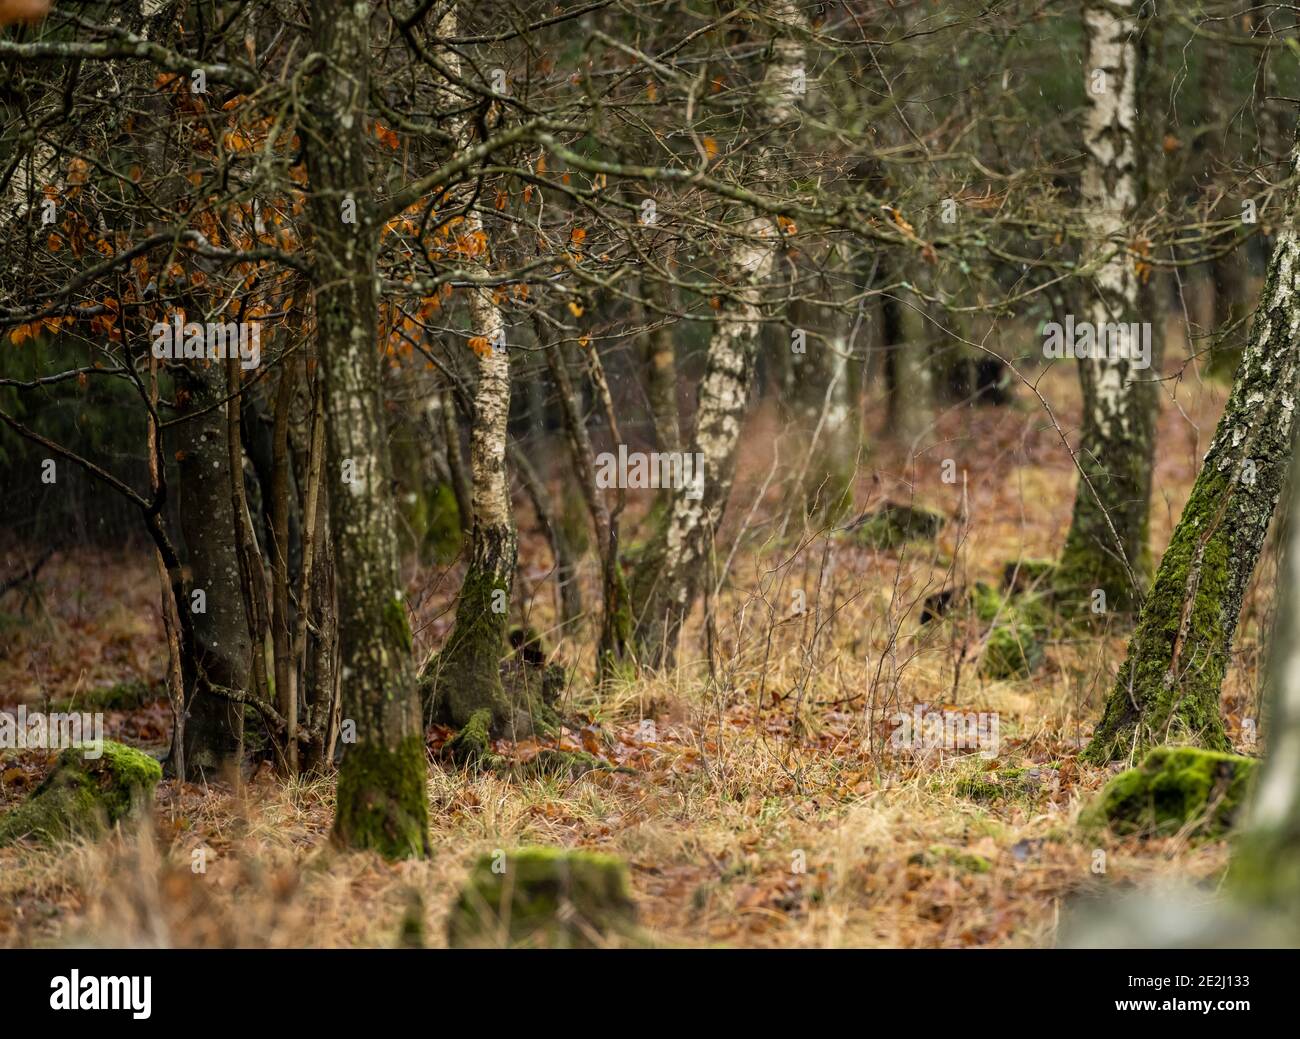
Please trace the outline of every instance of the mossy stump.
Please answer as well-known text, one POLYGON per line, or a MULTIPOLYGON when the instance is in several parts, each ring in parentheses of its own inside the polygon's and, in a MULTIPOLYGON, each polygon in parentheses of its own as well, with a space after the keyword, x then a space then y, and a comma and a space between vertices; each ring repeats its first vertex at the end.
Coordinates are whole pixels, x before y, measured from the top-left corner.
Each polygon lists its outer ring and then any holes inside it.
POLYGON ((75 836, 98 836, 114 826, 134 819, 143 814, 151 803, 155 787, 162 777, 161 764, 145 753, 112 741, 104 741, 101 755, 94 758, 85 756, 92 748, 85 745, 69 748, 62 753, 53 770, 26 801, 0 818, 0 846, 28 837, 46 841, 55 841, 75 836))
POLYGON ((1254 758, 1191 747, 1163 747, 1152 750, 1138 767, 1117 774, 1105 785, 1097 800, 1080 815, 1080 824, 1087 830, 1109 829, 1115 835, 1170 836, 1182 832, 1199 839, 1214 839, 1227 833, 1237 820, 1259 762, 1254 758))
POLYGON ((1044 656, 1041 633, 1025 623, 1018 615, 1013 615, 991 629, 986 640, 984 654, 979 667, 981 676, 994 680, 1011 680, 1027 678, 1043 664, 1044 656))
POLYGON ((513 946, 559 948, 591 948, 637 940, 635 907, 628 892, 627 869, 620 859, 602 854, 547 847, 531 847, 479 858, 451 913, 448 924, 448 943, 452 948, 513 946))
POLYGON ((425 722, 445 725, 458 729, 458 734, 446 745, 446 753, 456 764, 480 766, 491 762, 490 745, 493 738, 522 739, 532 736, 546 736, 558 727, 560 719, 555 707, 567 682, 564 668, 547 662, 548 653, 538 634, 530 628, 515 628, 509 634, 509 651, 504 644, 498 656, 497 674, 500 694, 462 719, 457 716, 458 707, 454 690, 456 671, 447 669, 442 653, 433 655, 422 668, 419 681, 425 722))
POLYGON ((1050 627, 1050 620, 1046 606, 1035 594, 1025 594, 1014 598, 1006 597, 984 584, 978 582, 972 595, 975 614, 982 625, 988 625, 984 651, 979 668, 981 676, 994 680, 1009 680, 1027 678, 1045 662, 1044 641, 1050 627))
POLYGON ((855 542, 866 547, 885 550, 896 548, 909 542, 933 540, 940 532, 947 521, 944 515, 936 511, 912 505, 887 502, 873 512, 864 516, 849 527, 847 531, 855 542))

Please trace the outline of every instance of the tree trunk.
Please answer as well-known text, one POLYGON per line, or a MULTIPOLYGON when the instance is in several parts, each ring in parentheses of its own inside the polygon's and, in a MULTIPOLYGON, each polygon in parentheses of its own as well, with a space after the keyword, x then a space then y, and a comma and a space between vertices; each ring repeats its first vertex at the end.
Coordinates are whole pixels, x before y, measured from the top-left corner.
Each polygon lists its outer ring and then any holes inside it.
MULTIPOLYGON (((1245 334, 1242 322, 1249 309, 1247 277, 1247 250, 1244 245, 1209 261, 1206 287, 1209 337, 1200 344, 1208 352, 1204 359, 1207 372, 1230 381, 1240 360, 1245 334)), ((1200 84, 1209 132, 1203 140, 1204 176, 1208 183, 1213 183, 1223 162, 1239 155, 1246 140, 1235 106, 1222 89, 1222 84, 1231 82, 1234 47, 1224 40, 1211 37, 1204 40, 1200 84)), ((1215 246, 1221 249, 1230 237, 1225 235, 1216 239, 1215 246)), ((1228 216, 1239 201, 1228 199, 1228 216)), ((1268 79, 1267 74, 1256 74, 1257 81, 1268 79)), ((1232 23, 1225 23, 1223 31, 1232 23)))
MULTIPOLYGON (((658 450, 662 452, 676 452, 681 450, 681 436, 677 400, 677 377, 674 323, 670 317, 655 310, 645 309, 642 314, 651 327, 644 337, 644 354, 646 390, 658 450)), ((679 310, 678 295, 673 286, 642 279, 642 290, 665 311, 679 310)))
POLYGON ((1245 828, 1230 867, 1230 886, 1250 901, 1285 908, 1294 919, 1296 906, 1300 903, 1300 523, 1293 522, 1300 514, 1300 459, 1292 443, 1293 455, 1289 480, 1290 520, 1279 581, 1279 605, 1271 635, 1266 698, 1268 750, 1247 816, 1245 828))
POLYGON ((312 9, 313 44, 329 63, 317 69, 311 81, 303 137, 311 183, 310 210, 317 268, 315 305, 327 420, 330 526, 337 576, 343 723, 355 725, 355 742, 347 747, 339 770, 334 835, 344 846, 376 850, 389 857, 419 856, 429 852, 425 748, 411 658, 412 639, 399 582, 390 465, 385 432, 378 348, 376 252, 379 231, 371 214, 373 201, 365 156, 370 62, 370 7, 341 0, 321 0, 312 9), (355 222, 344 222, 343 206, 355 204, 355 222))
POLYGON ((794 353, 792 336, 781 348, 791 355, 791 375, 784 395, 791 403, 792 421, 798 434, 798 478, 795 482, 806 515, 834 519, 852 506, 852 485, 858 461, 861 435, 860 413, 851 395, 848 351, 854 319, 836 311, 825 317, 806 304, 796 301, 789 316, 795 332, 804 332, 804 353, 794 353))
MULTIPOLYGON (((603 679, 612 666, 622 661, 630 648, 631 626, 627 586, 620 558, 618 516, 623 501, 620 497, 619 509, 611 512, 597 483, 594 451, 581 413, 578 396, 568 372, 563 341, 545 345, 544 325, 538 320, 537 330, 556 389, 561 416, 564 424, 572 467, 591 519, 602 570, 602 620, 598 656, 598 670, 603 679)), ((617 443, 622 441, 612 414, 612 402, 602 376, 600 396, 611 427, 611 436, 617 443)))
POLYGON ((1213 375, 1230 380, 1239 365, 1249 312, 1248 297, 1248 276, 1249 270, 1247 248, 1243 245, 1228 253, 1214 258, 1211 263, 1213 314, 1213 331, 1208 369, 1213 375))
MULTIPOLYGON (((1300 266, 1300 240, 1295 225, 1300 196, 1294 188, 1288 195, 1263 290, 1241 366, 1205 460, 1142 610, 1123 666, 1085 756, 1096 763, 1135 755, 1149 745, 1172 742, 1193 743, 1212 749, 1228 748, 1219 712, 1219 695, 1245 590, 1255 568, 1290 462, 1295 402, 1300 391, 1300 351, 1294 331, 1300 319, 1295 280, 1300 266)), ((1300 148, 1292 153, 1292 173, 1300 167, 1300 148)))
MULTIPOLYGON (((527 737, 534 729, 527 711, 516 713, 504 694, 499 667, 505 649, 509 606, 517 556, 517 542, 505 466, 510 393, 509 360, 505 349, 492 347, 504 334, 503 319, 488 290, 469 289, 472 331, 489 346, 478 354, 478 378, 474 401, 475 416, 471 436, 470 467, 473 520, 469 564, 459 595, 454 625, 438 661, 438 679, 452 724, 463 728, 479 711, 491 712, 493 733, 527 737)), ((471 210, 466 217, 469 235, 479 231, 479 218, 471 210)))
MULTIPOLYGON (((469 564, 458 599, 454 626, 436 662, 435 687, 450 723, 463 729, 477 713, 490 712, 493 734, 526 737, 534 731, 535 715, 528 704, 512 704, 501 683, 500 664, 505 651, 512 588, 517 559, 517 542, 506 470, 506 458, 511 386, 503 316, 489 289, 469 288, 468 301, 471 329, 476 341, 477 382, 474 397, 474 418, 470 441, 470 471, 472 520, 469 564)), ((482 218, 472 205, 465 210, 464 227, 468 237, 483 236, 482 218)), ((457 14, 454 6, 444 14, 439 25, 440 37, 456 36, 457 14)), ((460 60, 453 50, 443 56, 450 74, 459 75, 460 60)), ((468 133, 464 119, 454 122, 451 133, 460 139, 468 133)), ((449 109, 463 106, 444 88, 449 109)))
MULTIPOLYGON (((648 548, 634 581, 632 601, 638 611, 636 633, 641 659, 655 667, 673 660, 681 627, 708 571, 707 561, 731 488, 740 433, 751 390, 756 345, 762 329, 761 287, 770 274, 780 245, 772 217, 754 215, 743 226, 741 240, 721 268, 738 276, 733 296, 726 300, 710 339, 704 375, 700 385, 691 453, 702 459, 704 478, 700 497, 688 497, 684 490, 677 490, 671 507, 648 548)), ((783 0, 769 5, 770 13, 789 33, 776 39, 760 92, 763 99, 759 115, 769 129, 793 121, 799 113, 791 85, 802 79, 805 53, 802 39, 793 35, 806 28, 806 17, 795 4, 783 0)), ((770 149, 764 147, 754 159, 757 183, 773 175, 779 162, 770 149)))
POLYGON ((445 452, 445 460, 456 501, 462 531, 468 533, 472 530, 473 522, 472 489, 469 476, 465 466, 455 400, 452 390, 443 386, 428 402, 428 412, 435 437, 440 439, 445 452))
POLYGON ((215 406, 225 395, 225 383, 218 365, 178 365, 178 376, 188 393, 184 410, 194 415, 177 426, 181 529, 188 552, 192 588, 204 591, 204 612, 192 613, 199 657, 194 688, 186 690, 187 719, 184 729, 185 766, 189 778, 216 778, 239 767, 243 746, 243 705, 214 691, 214 687, 241 695, 250 693, 251 646, 236 549, 224 410, 215 406))
POLYGON ((912 293, 896 287, 881 297, 882 335, 885 352, 885 368, 888 391, 888 429, 892 435, 915 451, 923 437, 932 430, 934 419, 932 368, 928 346, 930 327, 926 319, 924 300, 912 293))
POLYGON ((1082 203, 1089 239, 1087 246, 1097 266, 1086 318, 1099 333, 1108 325, 1118 325, 1122 334, 1110 340, 1113 349, 1078 361, 1084 415, 1077 457, 1081 471, 1071 524, 1061 559, 1058 589, 1083 618, 1092 610, 1099 589, 1105 594, 1105 610, 1131 611, 1140 599, 1147 542, 1159 351, 1152 349, 1149 371, 1135 367, 1133 353, 1140 348, 1129 330, 1155 318, 1151 297, 1144 298, 1130 231, 1139 220, 1144 181, 1139 157, 1146 153, 1138 129, 1138 104, 1143 78, 1138 16, 1126 3, 1089 1, 1083 8, 1088 47, 1085 69, 1088 80, 1082 203), (1104 89, 1094 92, 1098 77, 1104 75, 1104 89))
POLYGON ((297 776, 299 769, 298 726, 298 675, 293 657, 291 636, 292 622, 289 593, 290 575, 289 519, 290 503, 289 408, 293 397, 292 361, 281 362, 274 414, 273 453, 273 476, 271 486, 271 525, 270 553, 272 581, 272 637, 277 706, 285 721, 281 767, 287 777, 297 776))
POLYGON ((581 590, 578 581, 576 556, 566 534, 561 518, 556 512, 541 476, 516 441, 508 445, 508 452, 511 463, 534 509, 538 524, 552 551, 556 592, 556 605, 560 621, 567 630, 579 621, 582 611, 581 590))

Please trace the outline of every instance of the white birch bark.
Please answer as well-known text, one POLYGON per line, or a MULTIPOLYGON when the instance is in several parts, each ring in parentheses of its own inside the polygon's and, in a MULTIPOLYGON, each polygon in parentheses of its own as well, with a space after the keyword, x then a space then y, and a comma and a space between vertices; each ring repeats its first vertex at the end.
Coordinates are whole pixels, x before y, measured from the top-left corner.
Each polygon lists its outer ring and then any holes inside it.
MULTIPOLYGON (((738 273, 734 300, 725 303, 709 342, 705 374, 699 388, 695 430, 690 451, 702 458, 704 477, 703 495, 693 498, 678 490, 665 523, 647 556, 655 570, 653 580, 638 580, 638 589, 648 594, 645 601, 633 604, 639 613, 638 630, 645 660, 656 665, 673 657, 680 628, 700 587, 712 539, 723 514, 733 479, 736 453, 751 388, 754 350, 761 328, 762 284, 770 277, 779 247, 779 231, 769 216, 752 216, 742 225, 737 243, 721 269, 738 273)), ((787 31, 775 41, 761 89, 761 118, 768 128, 797 119, 799 88, 806 76, 804 46, 799 32, 807 27, 806 16, 796 4, 780 0, 765 6, 767 14, 787 31)), ((761 150, 755 164, 760 181, 777 160, 770 145, 761 150)))

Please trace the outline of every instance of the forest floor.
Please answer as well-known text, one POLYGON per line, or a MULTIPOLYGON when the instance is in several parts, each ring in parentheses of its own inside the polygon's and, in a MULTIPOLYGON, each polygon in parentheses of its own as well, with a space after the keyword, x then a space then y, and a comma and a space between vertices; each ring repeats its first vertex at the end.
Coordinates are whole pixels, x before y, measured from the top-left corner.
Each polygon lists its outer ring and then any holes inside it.
MULTIPOLYGON (((770 410, 757 413, 729 513, 728 545, 760 496, 725 590, 714 600, 712 638, 690 627, 675 669, 594 692, 589 634, 552 631, 549 585, 535 593, 528 617, 572 676, 563 707, 575 724, 564 739, 627 769, 552 780, 456 772, 430 758, 431 860, 393 864, 331 847, 332 778, 282 782, 265 763, 240 787, 162 782, 150 832, 52 848, 24 844, 0 850, 0 945, 391 946, 414 914, 429 945, 445 944, 445 919, 472 864, 482 854, 533 843, 613 852, 626 861, 641 920, 654 941, 667 945, 798 946, 1038 946, 1056 942, 1063 917, 1090 899, 1152 882, 1180 880, 1213 892, 1227 860, 1224 843, 1086 837, 1074 820, 1112 772, 1076 760, 1124 652, 1123 630, 1083 630, 1051 640, 1044 665, 1026 679, 992 682, 978 673, 983 631, 956 620, 921 624, 921 602, 944 586, 998 580, 1005 562, 1053 556, 1068 525, 1074 486, 1073 466, 1042 406, 1021 386, 1011 407, 951 408, 914 468, 900 449, 872 441, 860 469, 856 508, 913 498, 951 517, 937 540, 887 552, 859 546, 842 534, 786 529, 763 491, 779 421, 770 410), (970 750, 911 750, 891 746, 891 714, 921 704, 999 715, 997 757, 970 750), (969 777, 1013 768, 1029 769, 992 794, 969 777), (943 483, 944 458, 954 459, 958 480, 943 483), (198 848, 206 848, 206 873, 191 870, 198 848), (794 611, 794 590, 804 592, 805 614, 794 611)), ((12 591, 0 608, 0 705, 49 703, 127 681, 160 688, 165 664, 154 564, 144 550, 123 555, 86 550, 58 554, 41 573, 38 601, 12 591)), ((1209 440, 1226 391, 1192 376, 1164 383, 1152 526, 1156 551, 1165 545, 1209 440)), ((1231 739, 1250 753, 1262 632, 1268 623, 1275 565, 1271 549, 1249 593, 1222 705, 1231 739)), ((436 649, 447 629, 458 572, 408 567, 420 650, 436 649)), ((169 709, 159 701, 107 713, 107 735, 161 754, 168 742, 169 709)), ((6 751, 0 771, 0 809, 23 799, 49 767, 53 754, 6 751)), ((1064 430, 1078 428, 1073 372, 1061 366, 1042 381, 1064 430)), ((550 557, 522 509, 525 593, 545 577, 550 557)), ((522 763, 537 748, 499 746, 522 763)), ((447 735, 431 731, 431 750, 447 735)))

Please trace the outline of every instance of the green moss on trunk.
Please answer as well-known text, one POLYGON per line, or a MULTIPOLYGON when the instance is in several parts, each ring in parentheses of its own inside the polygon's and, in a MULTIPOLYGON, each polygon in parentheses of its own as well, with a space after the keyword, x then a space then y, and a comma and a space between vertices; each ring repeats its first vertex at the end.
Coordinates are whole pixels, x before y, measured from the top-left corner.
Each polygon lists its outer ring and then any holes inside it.
POLYGON ((465 727, 480 710, 487 710, 492 715, 494 731, 505 731, 514 720, 502 686, 499 666, 505 653, 508 618, 504 605, 509 601, 509 584, 491 569, 474 563, 468 570, 458 600, 455 625, 446 646, 439 655, 436 683, 452 724, 458 727, 465 727))
POLYGON ((512 544, 487 553, 487 562, 472 564, 461 586, 455 625, 445 647, 423 667, 420 682, 426 718, 464 731, 464 738, 451 750, 462 751, 465 760, 483 757, 472 748, 484 744, 482 717, 487 716, 486 737, 517 740, 549 734, 560 720, 550 705, 558 690, 536 634, 520 633, 512 652, 507 649, 507 603, 511 585, 499 574, 513 571, 512 544))
POLYGON ((1294 227, 1300 192, 1290 191, 1243 359, 1205 460, 1140 615, 1125 662, 1085 757, 1097 763, 1125 757, 1153 744, 1168 742, 1193 743, 1216 751, 1229 749, 1219 714, 1219 694, 1245 592, 1257 563, 1293 454, 1295 402, 1300 395, 1300 353, 1296 349, 1297 300, 1293 281, 1300 264, 1300 239, 1294 227))
MULTIPOLYGON (((1079 624, 1088 624, 1108 616, 1126 618, 1129 624, 1149 577, 1150 557, 1146 551, 1147 535, 1145 516, 1129 538, 1138 546, 1127 566, 1114 545, 1114 539, 1096 503, 1076 502, 1076 518, 1069 532, 1064 550, 1052 578, 1052 592, 1063 613, 1079 624), (1094 595, 1099 590, 1105 593, 1105 614, 1093 612, 1094 595)), ((1101 478, 1093 473, 1094 484, 1101 478)), ((1079 494, 1087 495, 1086 487, 1079 494)))
POLYGON ((334 833, 336 841, 348 848, 376 851, 390 859, 425 856, 429 851, 428 825, 427 772, 424 741, 418 735, 403 739, 393 750, 375 743, 360 743, 348 748, 339 769, 334 833))
POLYGON ((491 748, 491 731, 492 716, 490 711, 483 709, 475 713, 468 722, 446 745, 447 756, 458 765, 478 766, 488 758, 491 748))
POLYGON ((599 671, 602 681, 616 673, 629 656, 633 646, 634 622, 631 606, 630 592, 621 563, 615 558, 605 574, 604 611, 602 622, 599 671))
POLYGON ((1232 605, 1231 539, 1234 533, 1219 520, 1229 486, 1227 479, 1201 474, 1164 557, 1130 643, 1128 656, 1109 698, 1103 716, 1083 757, 1097 764, 1134 755, 1161 743, 1188 743, 1219 751, 1231 750, 1220 719, 1219 692, 1227 665, 1231 634, 1236 622, 1236 610, 1232 605))

